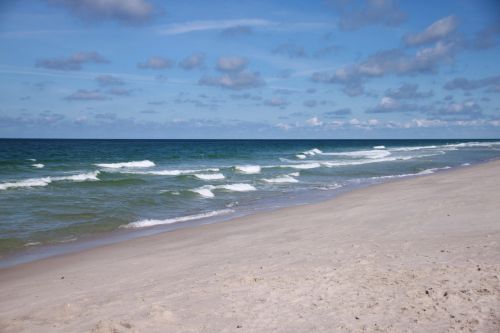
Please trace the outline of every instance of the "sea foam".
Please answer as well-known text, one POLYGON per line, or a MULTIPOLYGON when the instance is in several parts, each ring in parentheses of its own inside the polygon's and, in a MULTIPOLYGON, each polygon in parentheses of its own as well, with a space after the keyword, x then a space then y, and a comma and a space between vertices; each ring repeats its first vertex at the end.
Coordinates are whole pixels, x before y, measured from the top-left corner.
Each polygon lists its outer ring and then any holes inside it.
POLYGON ((285 175, 274 178, 268 179, 263 179, 264 182, 271 183, 295 183, 300 182, 296 179, 291 176, 297 174, 295 173, 293 174, 285 175))
POLYGON ((146 175, 151 175, 170 176, 174 176, 187 175, 194 174, 202 172, 217 172, 221 170, 218 168, 207 168, 207 169, 185 170, 178 169, 166 170, 162 170, 140 171, 123 171, 123 173, 137 174, 146 175))
POLYGON ((284 165, 280 165, 280 167, 285 168, 304 169, 312 169, 321 167, 321 164, 319 163, 305 163, 303 164, 296 164, 284 165))
POLYGON ((41 163, 36 163, 31 165, 35 168, 44 168, 45 165, 41 163))
POLYGON ((95 164, 95 165, 100 167, 112 169, 129 168, 145 168, 154 167, 155 163, 151 161, 147 160, 142 160, 144 161, 133 161, 129 162, 113 163, 105 163, 95 164))
POLYGON ((303 152, 304 155, 308 155, 313 156, 318 154, 322 154, 322 151, 316 148, 313 148, 313 149, 306 151, 303 152))
POLYGON ((35 178, 18 181, 12 182, 1 183, 0 186, 0 190, 6 190, 10 188, 34 187, 46 186, 53 181, 50 177, 45 177, 43 178, 35 178))
POLYGON ((380 149, 376 149, 374 150, 368 150, 352 151, 340 152, 322 153, 322 155, 333 156, 344 156, 356 158, 362 158, 377 159, 386 157, 392 154, 389 151, 380 149))
POLYGON ((149 219, 141 220, 127 224, 122 226, 124 228, 139 228, 148 227, 167 224, 171 224, 180 222, 184 222, 192 220, 196 220, 227 214, 234 212, 234 210, 228 209, 221 210, 213 211, 198 214, 185 216, 174 218, 160 220, 156 219, 149 219))
POLYGON ((221 173, 215 173, 213 174, 194 174, 195 177, 199 179, 206 180, 218 180, 223 179, 226 177, 221 173))
POLYGON ((236 171, 241 173, 248 174, 257 174, 261 172, 261 167, 258 165, 240 165, 234 167, 236 171))
POLYGON ((215 186, 215 189, 221 189, 230 191, 241 192, 255 191, 256 189, 253 185, 242 183, 235 183, 237 184, 233 184, 221 185, 215 186))
POLYGON ((35 178, 28 179, 12 182, 0 183, 0 190, 6 190, 12 188, 35 187, 41 187, 46 186, 51 183, 57 181, 73 181, 77 182, 88 181, 95 181, 100 179, 96 178, 100 171, 96 171, 94 172, 86 173, 67 176, 51 177, 35 178))
POLYGON ((238 192, 245 192, 254 191, 258 190, 252 185, 243 183, 234 183, 236 184, 213 185, 207 185, 189 190, 189 191, 194 192, 205 198, 212 198, 216 195, 211 191, 216 190, 222 190, 238 192))

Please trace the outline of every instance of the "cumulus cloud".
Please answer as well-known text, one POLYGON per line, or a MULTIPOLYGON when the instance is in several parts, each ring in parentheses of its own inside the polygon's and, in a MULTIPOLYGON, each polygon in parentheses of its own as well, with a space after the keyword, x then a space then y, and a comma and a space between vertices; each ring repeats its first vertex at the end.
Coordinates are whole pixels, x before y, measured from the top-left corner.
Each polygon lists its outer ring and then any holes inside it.
POLYGON ((323 124, 323 122, 317 117, 313 117, 307 120, 306 119, 306 124, 313 127, 322 126, 323 124))
POLYGON ((163 57, 150 57, 147 61, 143 62, 137 64, 137 67, 141 69, 148 69, 159 70, 166 69, 172 67, 173 63, 171 60, 163 57))
POLYGON ((394 0, 382 0, 346 1, 336 1, 336 5, 340 13, 339 29, 347 31, 352 31, 370 25, 397 26, 406 21, 407 16, 405 12, 402 11, 394 0))
POLYGON ((95 63, 100 64, 105 63, 109 63, 109 61, 97 52, 93 51, 94 52, 78 52, 68 57, 54 58, 41 59, 36 62, 36 67, 44 68, 48 69, 66 71, 76 71, 82 69, 82 65, 90 63, 95 63))
POLYGON ((484 116, 481 108, 479 104, 472 100, 468 100, 460 103, 450 103, 436 110, 431 110, 427 113, 432 116, 436 119, 450 119, 454 120, 467 119, 476 119, 480 118, 484 116))
POLYGON ((125 83, 121 78, 111 75, 100 75, 95 78, 95 80, 102 86, 117 86, 124 85, 125 83))
POLYGON ((394 99, 418 99, 432 97, 434 92, 430 90, 425 92, 418 91, 419 86, 416 84, 412 84, 406 83, 395 89, 390 89, 386 90, 385 95, 394 99))
POLYGON ((216 68, 220 71, 227 72, 231 72, 240 71, 244 69, 247 65, 248 64, 248 60, 242 57, 220 57, 217 62, 216 68))
POLYGON ((363 85, 367 78, 381 77, 389 74, 402 75, 411 75, 425 73, 434 73, 438 71, 439 66, 445 63, 452 63, 455 55, 460 48, 459 42, 451 41, 437 41, 434 46, 421 49, 414 54, 409 54, 401 49, 396 49, 381 51, 374 54, 359 63, 342 67, 334 71, 314 72, 311 77, 312 81, 321 83, 338 84, 343 86, 343 92, 350 96, 357 96, 363 94, 363 85))
POLYGON ((279 45, 271 51, 274 52, 272 53, 284 55, 290 58, 303 58, 307 57, 307 54, 303 46, 297 45, 293 43, 284 43, 279 45))
POLYGON ((149 21, 153 16, 159 12, 159 9, 152 5, 150 1, 144 0, 46 0, 51 4, 62 6, 66 8, 72 13, 82 18, 90 20, 113 20, 121 23, 130 24, 137 24, 149 21))
POLYGON ((98 90, 90 90, 80 89, 75 92, 65 97, 64 99, 70 101, 101 101, 109 99, 105 94, 98 90))
POLYGON ((352 114, 352 112, 350 108, 342 108, 336 110, 323 113, 323 114, 325 117, 334 118, 341 118, 352 114))
POLYGON ((259 87, 264 85, 265 83, 258 72, 253 72, 246 69, 248 62, 245 58, 239 57, 220 57, 217 62, 216 69, 225 73, 219 76, 204 76, 199 80, 198 84, 201 85, 214 86, 228 89, 239 90, 259 87))
POLYGON ((190 70, 203 67, 205 58, 205 55, 200 53, 195 53, 183 59, 179 64, 179 66, 185 70, 190 70))
POLYGON ((458 20, 455 16, 451 15, 443 18, 433 23, 429 26, 423 31, 418 33, 414 33, 408 34, 404 37, 404 41, 406 45, 411 46, 416 46, 431 43, 442 39, 448 36, 453 33, 456 29, 458 25, 458 20))
POLYGON ((456 78, 448 82, 444 85, 444 89, 451 90, 462 90, 467 91, 479 89, 484 88, 491 88, 500 91, 500 75, 497 75, 475 80, 476 79, 469 79, 461 77, 460 78, 456 78))
POLYGON ((273 107, 278 107, 282 108, 286 107, 289 103, 288 101, 282 98, 277 97, 273 97, 273 98, 265 100, 264 101, 264 105, 270 106, 273 107))
POLYGON ((404 104, 395 99, 390 97, 384 96, 379 102, 377 106, 370 108, 365 111, 367 113, 383 113, 404 112, 415 111, 419 109, 415 104, 404 104))

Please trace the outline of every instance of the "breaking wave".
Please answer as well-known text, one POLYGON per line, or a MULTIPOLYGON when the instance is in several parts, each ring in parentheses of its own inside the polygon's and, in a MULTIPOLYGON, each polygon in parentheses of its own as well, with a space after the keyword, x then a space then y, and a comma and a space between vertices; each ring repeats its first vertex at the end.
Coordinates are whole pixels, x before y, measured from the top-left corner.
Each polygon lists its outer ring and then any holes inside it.
POLYGON ((139 228, 155 226, 160 225, 170 224, 195 220, 212 217, 220 215, 228 214, 234 212, 234 210, 228 209, 224 209, 222 210, 212 211, 204 213, 173 218, 160 220, 158 219, 149 219, 141 220, 127 224, 122 226, 124 228, 139 228))

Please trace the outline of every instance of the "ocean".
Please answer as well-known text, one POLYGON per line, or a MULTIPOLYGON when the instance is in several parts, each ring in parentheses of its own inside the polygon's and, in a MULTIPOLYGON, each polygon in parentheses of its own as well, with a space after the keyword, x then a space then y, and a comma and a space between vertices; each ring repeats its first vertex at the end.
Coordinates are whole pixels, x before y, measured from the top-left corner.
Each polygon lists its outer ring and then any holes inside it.
POLYGON ((480 163, 500 157, 500 141, 488 140, 83 140, 1 139, 0 144, 0 256, 5 257, 13 253, 31 253, 60 244, 76 243, 120 235, 124 237, 160 232, 182 227, 223 220, 260 211, 323 200, 355 188, 399 178, 426 175, 445 170, 480 163))

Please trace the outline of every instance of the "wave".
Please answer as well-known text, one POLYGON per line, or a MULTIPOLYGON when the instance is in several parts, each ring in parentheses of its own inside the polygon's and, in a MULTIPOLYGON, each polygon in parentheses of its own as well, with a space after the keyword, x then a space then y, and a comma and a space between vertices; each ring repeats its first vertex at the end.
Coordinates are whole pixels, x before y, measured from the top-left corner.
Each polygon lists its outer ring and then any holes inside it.
POLYGON ((230 191, 241 192, 255 191, 257 190, 253 185, 242 183, 237 183, 235 184, 231 184, 214 186, 214 189, 222 189, 230 191))
POLYGON ((389 148, 390 151, 411 151, 427 149, 435 149, 439 147, 435 145, 430 145, 432 146, 425 146, 401 147, 389 148))
POLYGON ((380 149, 376 149, 374 150, 365 150, 355 151, 339 152, 323 153, 320 155, 333 156, 344 156, 358 158, 362 157, 372 159, 378 159, 386 157, 392 154, 389 151, 380 149))
POLYGON ((46 177, 44 178, 35 178, 29 179, 13 182, 1 183, 0 186, 0 190, 6 190, 10 188, 29 187, 35 187, 46 186, 53 181, 50 177, 46 177))
POLYGON ((342 185, 335 183, 334 184, 330 184, 324 185, 317 187, 316 188, 324 191, 337 189, 342 187, 342 185))
POLYGON ((44 168, 45 165, 41 163, 36 163, 31 165, 33 166, 31 167, 38 168, 44 168))
POLYGON ((307 156, 303 154, 299 154, 295 155, 297 157, 295 158, 302 159, 306 159, 307 156))
POLYGON ((100 179, 96 176, 98 176, 100 172, 98 171, 93 171, 95 172, 84 173, 70 176, 54 177, 48 177, 50 178, 54 181, 64 181, 66 180, 78 182, 87 181, 97 181, 100 179))
POLYGON ((139 228, 148 227, 167 224, 171 224, 180 222, 184 222, 192 220, 196 220, 227 214, 234 212, 234 210, 228 209, 224 209, 222 210, 212 211, 204 213, 173 218, 160 220, 156 219, 149 219, 141 220, 127 224, 122 226, 124 228, 139 228))
POLYGON ((313 148, 313 149, 306 151, 303 152, 304 155, 308 155, 313 156, 317 154, 321 154, 322 152, 322 151, 316 148, 313 148))
POLYGON ((211 198, 215 197, 214 193, 212 192, 210 188, 201 187, 201 188, 190 189, 189 191, 194 192, 205 198, 211 198))
POLYGON ((495 146, 500 145, 500 142, 498 141, 493 141, 489 142, 468 142, 456 144, 451 144, 445 145, 445 147, 449 147, 454 148, 454 147, 459 148, 478 147, 491 147, 495 146))
POLYGON ((151 161, 147 160, 142 160, 144 161, 133 161, 129 162, 113 163, 105 163, 95 164, 95 165, 100 167, 112 169, 129 168, 145 168, 154 167, 155 163, 151 161))
POLYGON ((234 183, 236 184, 214 185, 207 185, 197 188, 191 189, 188 191, 194 192, 205 198, 212 198, 216 195, 211 191, 216 190, 222 190, 238 192, 243 192, 254 191, 258 190, 252 185, 243 183, 234 183))
POLYGON ((295 183, 300 182, 296 179, 292 177, 294 176, 291 175, 297 174, 295 172, 294 174, 290 174, 281 176, 275 178, 267 179, 263 179, 264 182, 271 183, 295 183))
POLYGON ((369 178, 370 179, 385 179, 402 178, 414 176, 427 175, 433 174, 437 171, 446 170, 452 168, 449 166, 445 166, 447 167, 436 168, 432 168, 426 169, 416 173, 405 174, 393 175, 381 176, 377 176, 369 178))
POLYGON ((258 165, 241 165, 239 166, 234 166, 235 170, 241 173, 248 174, 257 174, 261 172, 261 167, 258 165))
POLYGON ((295 164, 293 165, 281 165, 278 167, 285 168, 304 169, 310 169, 322 167, 320 163, 312 162, 314 163, 295 164))
POLYGON ((174 176, 186 175, 193 174, 203 172, 217 172, 221 170, 218 168, 206 168, 208 169, 186 170, 180 170, 176 169, 172 170, 162 170, 140 171, 123 171, 122 173, 134 174, 147 175, 174 176))
POLYGON ((206 180, 218 180, 223 179, 226 177, 221 173, 215 173, 213 174, 194 174, 195 177, 199 179, 206 180))
POLYGON ((373 149, 385 149, 387 148, 383 145, 378 145, 380 146, 373 146, 373 149))
POLYGON ((12 188, 35 187, 41 187, 46 186, 51 183, 55 181, 73 181, 77 182, 88 181, 96 181, 100 179, 96 178, 100 171, 96 171, 94 172, 86 173, 69 176, 52 177, 34 178, 28 179, 12 182, 0 183, 0 190, 6 190, 12 188))

